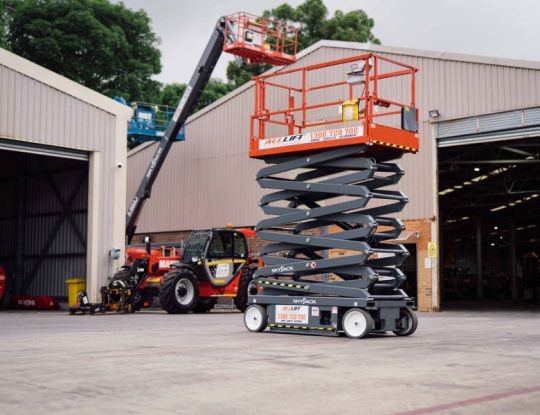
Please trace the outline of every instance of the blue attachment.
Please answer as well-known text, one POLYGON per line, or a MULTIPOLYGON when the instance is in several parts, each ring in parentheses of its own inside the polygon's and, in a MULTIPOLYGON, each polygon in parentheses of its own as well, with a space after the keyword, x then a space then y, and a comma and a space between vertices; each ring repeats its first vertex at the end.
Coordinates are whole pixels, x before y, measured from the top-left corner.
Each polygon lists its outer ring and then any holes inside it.
MULTIPOLYGON (((140 143, 148 141, 159 141, 163 136, 174 113, 174 107, 161 106, 145 103, 134 103, 130 104, 134 111, 134 115, 132 119, 128 121, 128 139, 140 143)), ((176 137, 176 141, 183 141, 185 138, 185 128, 183 125, 176 137)), ((115 100, 125 105, 128 105, 122 97, 115 97, 115 100)))

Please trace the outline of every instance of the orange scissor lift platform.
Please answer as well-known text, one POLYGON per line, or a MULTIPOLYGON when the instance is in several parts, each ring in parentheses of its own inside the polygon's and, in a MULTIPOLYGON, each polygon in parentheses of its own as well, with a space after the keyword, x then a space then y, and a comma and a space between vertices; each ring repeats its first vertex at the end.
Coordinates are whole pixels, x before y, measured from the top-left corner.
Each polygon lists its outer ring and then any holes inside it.
POLYGON ((279 71, 255 77, 255 109, 251 119, 250 157, 259 158, 286 153, 292 153, 359 144, 367 144, 375 151, 390 147, 416 153, 419 149, 418 124, 418 113, 415 106, 415 78, 417 68, 371 53, 298 68, 279 71), (325 78, 333 81, 324 83, 325 78))

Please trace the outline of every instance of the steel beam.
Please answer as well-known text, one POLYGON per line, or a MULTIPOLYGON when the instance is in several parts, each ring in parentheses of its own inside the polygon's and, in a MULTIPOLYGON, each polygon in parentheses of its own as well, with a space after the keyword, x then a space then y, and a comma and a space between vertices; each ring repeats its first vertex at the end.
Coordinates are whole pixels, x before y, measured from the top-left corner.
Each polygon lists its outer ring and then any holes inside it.
POLYGON ((26 175, 27 171, 26 167, 27 155, 23 153, 17 153, 13 156, 17 158, 16 169, 16 213, 15 226, 16 230, 15 235, 15 262, 14 266, 15 282, 15 293, 19 294, 23 290, 25 274, 25 256, 26 222, 26 203, 27 181, 26 175))
POLYGON ((476 223, 476 251, 477 273, 477 285, 476 283, 477 291, 477 298, 482 301, 483 297, 483 269, 482 246, 482 217, 478 217, 476 223))
POLYGON ((84 172, 79 177, 67 200, 64 205, 65 209, 63 215, 58 218, 54 224, 45 242, 40 251, 40 255, 33 265, 32 269, 25 275, 24 283, 22 293, 24 293, 28 290, 43 262, 47 257, 47 255, 57 235, 60 228, 64 222, 71 213, 71 208, 76 197, 81 190, 86 179, 86 173, 84 172))
POLYGON ((510 250, 511 258, 511 297, 513 301, 517 301, 518 297, 517 278, 517 254, 516 231, 515 221, 512 217, 510 220, 510 242, 511 246, 510 250))

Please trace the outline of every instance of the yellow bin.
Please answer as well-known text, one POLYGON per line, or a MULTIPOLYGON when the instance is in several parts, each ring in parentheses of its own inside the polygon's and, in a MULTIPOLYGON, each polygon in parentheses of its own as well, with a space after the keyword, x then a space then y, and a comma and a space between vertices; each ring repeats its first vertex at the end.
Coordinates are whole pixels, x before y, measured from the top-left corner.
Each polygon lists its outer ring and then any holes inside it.
POLYGON ((80 291, 84 291, 86 288, 86 280, 79 278, 72 278, 64 281, 67 285, 68 291, 68 303, 70 307, 76 305, 78 299, 78 295, 80 291))

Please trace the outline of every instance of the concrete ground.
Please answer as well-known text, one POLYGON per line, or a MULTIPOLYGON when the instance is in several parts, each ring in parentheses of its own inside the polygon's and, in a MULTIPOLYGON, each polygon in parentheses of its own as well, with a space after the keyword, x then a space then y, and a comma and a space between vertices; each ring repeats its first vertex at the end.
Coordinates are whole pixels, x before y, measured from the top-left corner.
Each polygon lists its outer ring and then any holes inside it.
POLYGON ((6 414, 52 413, 59 414, 278 414, 540 414, 540 312, 447 312, 436 314, 420 314, 419 330, 412 337, 400 338, 391 335, 361 340, 267 333, 253 334, 243 328, 242 314, 230 312, 211 313, 206 315, 170 315, 157 311, 132 315, 71 316, 58 312, 0 312, 0 412, 6 414))

